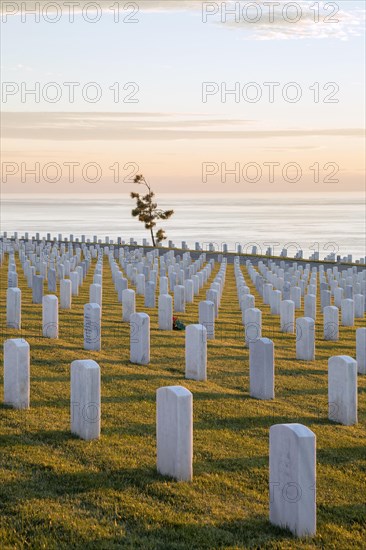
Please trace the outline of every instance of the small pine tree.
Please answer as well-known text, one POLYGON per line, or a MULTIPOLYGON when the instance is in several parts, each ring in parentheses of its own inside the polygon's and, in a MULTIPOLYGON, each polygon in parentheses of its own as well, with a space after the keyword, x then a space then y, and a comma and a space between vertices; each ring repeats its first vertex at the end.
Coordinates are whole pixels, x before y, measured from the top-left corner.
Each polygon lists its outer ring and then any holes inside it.
POLYGON ((136 217, 145 224, 146 229, 150 230, 153 246, 156 247, 156 242, 159 243, 167 238, 163 229, 159 229, 154 237, 154 227, 156 227, 156 220, 167 220, 174 214, 174 210, 163 210, 158 208, 157 203, 153 201, 155 195, 150 186, 143 175, 136 175, 134 179, 134 183, 145 185, 148 191, 146 195, 141 195, 135 192, 131 192, 131 198, 136 200, 136 207, 132 211, 132 216, 136 217))

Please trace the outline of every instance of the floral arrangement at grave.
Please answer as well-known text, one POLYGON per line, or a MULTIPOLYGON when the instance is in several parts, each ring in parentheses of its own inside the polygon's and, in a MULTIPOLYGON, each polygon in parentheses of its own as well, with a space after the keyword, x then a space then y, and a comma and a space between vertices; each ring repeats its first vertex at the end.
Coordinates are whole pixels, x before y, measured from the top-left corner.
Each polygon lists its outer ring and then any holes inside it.
POLYGON ((176 317, 173 317, 173 330, 185 330, 185 324, 176 317))

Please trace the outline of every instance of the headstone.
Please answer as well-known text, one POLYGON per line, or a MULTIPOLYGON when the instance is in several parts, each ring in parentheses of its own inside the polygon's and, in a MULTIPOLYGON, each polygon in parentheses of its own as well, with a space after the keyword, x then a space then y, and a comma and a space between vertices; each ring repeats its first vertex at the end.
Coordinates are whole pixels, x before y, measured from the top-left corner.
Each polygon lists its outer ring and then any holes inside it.
POLYGON ((215 313, 215 318, 219 317, 218 316, 219 304, 219 294, 217 290, 213 289, 210 289, 206 291, 206 301, 210 301, 214 303, 215 313))
POLYGON ((141 273, 137 275, 136 280, 136 295, 139 295, 144 296, 145 292, 145 275, 141 273))
POLYGON ((354 300, 355 318, 359 318, 363 319, 364 315, 365 307, 365 298, 366 297, 361 294, 355 294, 354 296, 354 300))
POLYGON ((345 298, 348 299, 353 299, 353 286, 351 285, 346 285, 345 290, 345 298))
POLYGON ((32 300, 34 304, 40 304, 42 303, 43 295, 43 287, 44 279, 42 276, 34 275, 32 279, 32 300))
POLYGON ((282 295, 282 292, 279 290, 273 290, 271 296, 270 302, 271 308, 271 314, 276 315, 280 315, 280 307, 282 295))
POLYGON ((63 309, 71 309, 72 299, 72 284, 70 280, 68 279, 63 279, 61 280, 60 281, 60 308, 63 309))
POLYGON ((315 323, 313 319, 309 317, 301 317, 296 320, 296 359, 306 361, 313 361, 315 358, 315 323))
POLYGON ((344 292, 342 288, 338 287, 334 289, 334 305, 339 308, 341 308, 341 303, 343 298, 343 294, 344 292))
POLYGON ((295 309, 300 309, 301 307, 301 288, 296 286, 294 287, 292 287, 290 291, 290 300, 292 300, 293 301, 295 305, 295 309))
POLYGON ((71 397, 70 401, 71 417, 71 432, 85 440, 99 439, 100 434, 101 412, 101 384, 100 367, 94 360, 76 360, 71 363, 71 397))
POLYGON ((70 273, 70 279, 72 287, 72 295, 74 296, 78 296, 79 292, 79 274, 75 271, 71 272, 70 273))
POLYGON ((57 291, 57 284, 56 271, 54 268, 50 268, 48 271, 48 291, 51 293, 56 293, 57 291))
MULTIPOLYGON (((62 264, 58 264, 58 277, 60 280, 64 278, 65 276, 65 266, 62 264)), ((77 267, 77 271, 79 274, 79 271, 77 267)), ((79 283, 80 281, 80 285, 81 283, 81 279, 80 279, 79 283)))
POLYGON ((338 341, 339 337, 339 309, 335 306, 326 306, 323 311, 324 335, 324 340, 334 341, 338 341))
POLYGON ((196 274, 192 276, 193 283, 194 287, 194 295, 197 296, 199 295, 200 287, 199 276, 196 274))
POLYGON ((191 481, 193 473, 192 463, 193 461, 193 405, 192 392, 181 386, 170 386, 157 389, 157 412, 156 416, 157 422, 156 428, 157 436, 157 469, 160 474, 170 476, 180 481, 191 481))
POLYGON ((130 322, 131 315, 135 313, 135 291, 131 289, 126 289, 122 291, 122 320, 125 322, 130 322))
POLYGON ((253 295, 249 294, 244 294, 241 299, 240 305, 241 303, 242 317, 242 321, 244 325, 244 316, 246 309, 253 308, 255 308, 255 298, 253 295))
POLYGON ((328 361, 328 418, 333 421, 349 426, 357 423, 357 363, 353 358, 344 355, 330 357, 328 361))
POLYGON ((295 303, 291 300, 282 300, 280 306, 280 324, 281 332, 288 333, 295 333, 295 303))
POLYGON ((156 283, 152 281, 148 281, 146 284, 145 289, 145 307, 148 308, 155 308, 156 306, 156 296, 155 292, 156 288, 156 283))
POLYGON ((199 286, 200 290, 204 285, 204 275, 203 271, 199 271, 197 274, 198 278, 199 286))
POLYGON ((33 279, 35 278, 36 274, 36 270, 34 266, 30 266, 28 271, 28 275, 27 279, 28 285, 29 288, 33 288, 33 279))
POLYGON ((247 345, 255 341, 262 336, 262 315, 261 311, 257 308, 250 308, 245 311, 244 317, 245 325, 245 341, 247 345))
POLYGON ((84 349, 87 350, 100 351, 101 347, 101 309, 99 305, 95 303, 89 303, 84 305, 84 349))
MULTIPOLYGON (((99 273, 95 273, 93 277, 93 282, 94 284, 98 284, 102 285, 102 275, 99 273)), ((126 287, 127 289, 127 286, 126 287)))
POLYGON ((274 399, 274 346, 273 341, 267 338, 259 338, 254 342, 250 343, 249 348, 250 352, 249 357, 250 393, 251 397, 265 400, 274 399))
POLYGON ((185 343, 185 378, 203 381, 207 380, 207 332, 206 327, 200 324, 194 324, 186 326, 185 343))
POLYGON ((30 400, 30 353, 29 344, 23 339, 11 339, 4 342, 4 404, 12 407, 16 409, 24 409, 29 408, 30 400))
POLYGON ((199 324, 205 326, 207 333, 207 340, 211 340, 215 339, 215 307, 213 302, 207 300, 199 302, 199 324))
POLYGON ((316 318, 316 296, 312 294, 307 294, 304 299, 304 311, 305 317, 309 317, 313 319, 315 322, 316 318))
POLYGON ((258 292, 262 297, 263 295, 263 278, 261 275, 257 275, 255 281, 255 285, 258 292))
POLYGON ((57 296, 53 295, 47 295, 43 297, 42 306, 42 321, 43 337, 54 339, 58 339, 58 300, 57 296))
POLYGON ((176 284, 176 278, 177 276, 175 272, 170 272, 169 275, 169 285, 172 292, 174 291, 174 288, 176 284))
POLYGON ((97 303, 100 307, 102 312, 102 286, 98 284, 91 284, 89 288, 89 299, 90 303, 97 303))
POLYGON ((321 309, 324 310, 324 308, 330 306, 331 302, 331 293, 329 290, 325 289, 321 290, 321 309))
POLYGON ((341 308, 342 326, 349 326, 353 327, 354 325, 355 312, 354 309, 354 301, 351 299, 346 298, 342 300, 341 304, 341 308))
POLYGON ((17 330, 21 330, 21 290, 18 288, 8 288, 7 291, 6 321, 6 326, 13 329, 17 330))
POLYGON ((63 274, 67 277, 70 277, 70 262, 69 260, 65 260, 64 263, 65 273, 63 274))
POLYGON ((290 301, 291 287, 290 283, 288 281, 284 283, 283 290, 283 301, 290 301))
POLYGON ((185 274, 183 269, 182 269, 178 271, 178 281, 179 285, 183 285, 184 287, 185 278, 185 274))
POLYGON ((184 283, 185 291, 185 297, 186 303, 193 303, 194 301, 194 285, 192 279, 186 279, 184 283))
POLYGON ((182 285, 175 285, 174 288, 174 312, 185 312, 185 287, 182 285))
POLYGON ((317 289, 316 285, 309 284, 308 289, 308 294, 311 294, 316 296, 317 294, 317 289))
POLYGON ((303 425, 294 423, 295 424, 278 424, 270 427, 270 457, 269 461, 270 491, 270 523, 283 528, 288 528, 296 537, 311 536, 316 535, 316 441, 315 434, 309 429, 303 425))
POLYGON ((122 291, 128 288, 128 282, 126 278, 122 277, 121 277, 117 279, 116 288, 116 289, 118 293, 118 300, 121 304, 122 302, 122 291))
POLYGON ((169 289, 168 278, 164 276, 160 278, 159 293, 163 295, 167 294, 169 293, 169 289))
POLYGON ((18 286, 18 276, 15 270, 13 271, 9 271, 8 276, 8 288, 17 288, 18 286))
MULTIPOLYGON (((79 277, 78 282, 79 280, 79 285, 80 287, 83 283, 84 277, 84 270, 82 266, 80 264, 76 269, 77 274, 78 272, 79 277)), ((64 278, 64 277, 65 276, 61 277, 64 278)))
POLYGON ((263 286, 263 302, 265 305, 269 305, 270 303, 270 296, 272 292, 273 288, 273 285, 269 283, 264 283, 263 286))
POLYGON ((356 329, 356 357, 358 372, 360 374, 366 374, 366 327, 356 329))
POLYGON ((150 361, 150 317, 145 313, 133 313, 130 317, 130 362, 134 364, 144 365, 148 365, 150 361))
POLYGON ((173 329, 173 308, 172 297, 168 294, 160 294, 158 301, 158 325, 160 330, 169 330, 169 331, 173 329))

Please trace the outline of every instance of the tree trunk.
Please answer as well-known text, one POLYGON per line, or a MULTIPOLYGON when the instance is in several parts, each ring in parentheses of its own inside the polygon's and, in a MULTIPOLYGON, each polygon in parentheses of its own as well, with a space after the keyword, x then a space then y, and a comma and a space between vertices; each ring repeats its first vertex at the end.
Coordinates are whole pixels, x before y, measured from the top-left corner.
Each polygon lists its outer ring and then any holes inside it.
POLYGON ((154 233, 153 235, 153 230, 151 227, 150 232, 151 230, 151 234, 153 246, 153 247, 157 246, 155 244, 154 233))

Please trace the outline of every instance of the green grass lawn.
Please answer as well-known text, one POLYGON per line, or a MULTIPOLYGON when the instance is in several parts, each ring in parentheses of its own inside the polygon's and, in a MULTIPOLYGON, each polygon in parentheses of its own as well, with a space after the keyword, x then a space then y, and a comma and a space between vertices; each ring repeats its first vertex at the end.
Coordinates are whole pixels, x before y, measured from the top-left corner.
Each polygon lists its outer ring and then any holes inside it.
MULTIPOLYGON (((355 327, 340 327, 340 342, 327 342, 322 339, 322 317, 319 307, 316 328, 316 361, 304 362, 295 360, 295 336, 279 332, 279 317, 271 315, 255 290, 244 267, 243 274, 263 313, 263 335, 273 339, 275 346, 275 401, 260 401, 249 398, 249 351, 245 346, 232 264, 228 266, 225 288, 216 329, 216 340, 208 342, 208 382, 187 381, 184 377, 184 332, 160 332, 157 328, 157 310, 147 311, 151 317, 151 363, 148 367, 129 364, 129 326, 121 322, 121 308, 114 290, 108 260, 104 262, 102 330, 102 352, 83 351, 83 305, 89 301, 89 285, 92 281, 94 266, 90 271, 78 297, 73 297, 72 311, 60 310, 60 337, 57 341, 42 338, 42 305, 34 305, 18 261, 19 286, 22 290, 22 332, 5 328, 7 259, 2 268, 0 297, 2 340, 24 336, 31 347, 31 409, 20 412, 0 405, 0 508, 0 548, 7 548, 200 548, 363 548, 366 543, 365 497, 366 493, 365 402, 366 377, 359 375, 359 425, 350 427, 334 424, 327 420, 327 361, 330 356, 344 354, 355 357, 355 330, 365 322, 358 319, 355 327), (268 454, 270 425, 288 422, 304 423, 317 436, 317 536, 311 539, 297 540, 287 531, 269 524, 268 454), (193 393, 194 425, 194 478, 191 483, 177 482, 156 474, 155 393, 160 386, 182 384, 193 393), (100 364, 102 376, 102 427, 100 440, 87 442, 70 435, 70 364, 74 359, 94 359, 100 364)), ((208 284, 180 318, 186 323, 198 322, 198 302, 205 297, 208 284)), ((137 297, 137 311, 144 311, 143 300, 137 297)), ((1 367, 0 386, 4 381, 1 367)))

